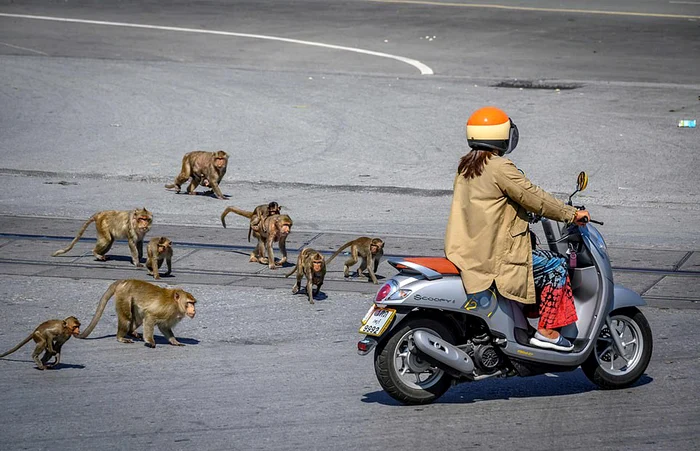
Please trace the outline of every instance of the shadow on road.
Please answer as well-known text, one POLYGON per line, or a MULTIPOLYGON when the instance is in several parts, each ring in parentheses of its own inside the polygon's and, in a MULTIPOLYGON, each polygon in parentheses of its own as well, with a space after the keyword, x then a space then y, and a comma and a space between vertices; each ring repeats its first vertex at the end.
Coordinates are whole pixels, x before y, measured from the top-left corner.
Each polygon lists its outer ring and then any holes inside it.
MULTIPOLYGON (((474 383, 464 383, 452 388, 435 402, 435 404, 448 404, 471 403, 482 401, 503 400, 514 398, 523 398, 574 395, 600 389, 587 379, 581 370, 569 373, 562 373, 543 375, 525 378, 513 378, 506 380, 491 379, 474 383)), ((402 405, 383 391, 375 391, 364 395, 361 402, 395 406, 402 405)), ((630 388, 634 389, 652 382, 653 378, 645 374, 630 388)))

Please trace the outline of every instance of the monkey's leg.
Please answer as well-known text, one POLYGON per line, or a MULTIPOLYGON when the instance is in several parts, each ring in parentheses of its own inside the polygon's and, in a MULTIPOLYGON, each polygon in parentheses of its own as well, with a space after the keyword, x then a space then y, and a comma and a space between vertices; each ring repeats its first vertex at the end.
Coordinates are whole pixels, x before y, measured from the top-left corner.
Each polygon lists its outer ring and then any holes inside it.
POLYGON ((297 269, 296 282, 293 287, 292 290, 292 294, 296 294, 299 292, 301 280, 303 276, 301 270, 300 271, 301 266, 298 266, 297 269))
POLYGON ((168 340, 171 345, 178 346, 184 346, 184 344, 180 343, 175 337, 173 332, 171 328, 165 325, 159 325, 159 330, 163 333, 164 337, 168 340))
POLYGON ((210 180, 210 186, 215 194, 219 199, 225 200, 225 198, 217 182, 213 180, 210 180))
POLYGON ((274 257, 273 244, 273 240, 271 235, 269 235, 268 238, 266 245, 267 250, 268 264, 269 269, 273 270, 277 268, 274 257))
POLYGON ((366 262, 365 267, 366 265, 371 279, 374 284, 378 284, 378 281, 375 274, 377 264, 367 264, 366 262))
MULTIPOLYGON (((170 275, 172 271, 172 264, 171 259, 169 256, 166 260, 167 266, 167 273, 166 271, 165 275, 170 275)), ((159 267, 162 262, 163 261, 159 262, 159 267)))
POLYGON ((102 261, 106 261, 107 259, 105 255, 110 249, 112 245, 114 240, 110 235, 104 236, 98 233, 96 244, 93 250, 93 253, 96 259, 102 261))
POLYGON ((193 195, 195 194, 195 190, 199 184, 201 182, 200 181, 199 177, 195 177, 193 174, 190 184, 188 185, 187 192, 188 194, 193 195))
POLYGON ((358 256, 357 251, 353 246, 350 258, 348 258, 344 264, 344 277, 349 277, 349 275, 350 267, 356 264, 358 260, 358 256))
POLYGON ((282 266, 287 262, 288 258, 287 259, 286 241, 286 237, 282 237, 279 242, 279 248, 282 255, 282 257, 279 262, 279 265, 282 266))
POLYGON ((131 314, 127 317, 122 315, 118 313, 118 321, 117 340, 122 343, 134 343, 131 339, 126 338, 126 335, 129 334, 131 327, 131 314))
MULTIPOLYGON (((160 279, 159 271, 158 271, 160 267, 160 263, 162 263, 162 260, 158 260, 154 258, 150 260, 150 271, 153 275, 154 279, 160 279)), ((148 261, 147 264, 148 266, 148 261)))
POLYGON ((307 282, 306 286, 308 298, 310 304, 314 304, 315 303, 313 297, 313 286, 312 281, 311 274, 307 274, 307 282))
POLYGON ((128 243, 132 259, 132 264, 138 267, 143 267, 143 264, 140 263, 140 256, 142 256, 142 241, 136 243, 129 237, 128 243), (138 243, 141 246, 137 246, 138 243))
MULTIPOLYGON (((32 357, 35 362, 37 366, 40 370, 44 370, 46 368, 42 360, 38 358, 41 354, 47 347, 46 339, 40 338, 37 342, 37 344, 32 354, 32 357)), ((46 351, 48 355, 51 352, 46 351)))
POLYGON ((143 327, 143 337, 145 342, 145 346, 152 348, 156 347, 154 339, 154 331, 155 323, 153 319, 148 315, 144 318, 143 327))

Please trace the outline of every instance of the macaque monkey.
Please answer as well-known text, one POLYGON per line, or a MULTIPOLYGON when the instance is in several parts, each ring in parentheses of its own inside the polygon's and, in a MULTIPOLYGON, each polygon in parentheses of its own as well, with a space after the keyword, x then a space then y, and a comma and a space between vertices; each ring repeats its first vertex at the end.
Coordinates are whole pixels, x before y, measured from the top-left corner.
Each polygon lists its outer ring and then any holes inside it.
POLYGON ((156 325, 171 345, 183 346, 174 336, 172 329, 185 315, 194 319, 196 299, 190 293, 178 288, 173 289, 160 287, 142 280, 118 280, 111 284, 100 300, 95 314, 89 325, 78 337, 85 338, 91 333, 101 317, 110 298, 114 296, 118 322, 117 341, 124 343, 133 343, 125 335, 129 335, 135 338, 142 338, 135 330, 143 324, 143 337, 146 347, 155 348, 154 329, 156 325))
POLYGON ((167 266, 167 271, 164 275, 171 275, 172 265, 171 261, 173 253, 172 248, 172 241, 166 237, 153 237, 149 242, 147 248, 147 259, 146 266, 149 272, 148 274, 154 276, 154 279, 160 279, 159 270, 165 259, 167 266))
POLYGON ((80 321, 76 318, 71 316, 63 320, 55 319, 46 321, 42 323, 27 337, 12 349, 0 355, 0 357, 4 357, 15 352, 31 340, 36 341, 36 346, 32 354, 33 359, 40 370, 53 367, 60 363, 60 355, 62 347, 71 336, 77 336, 80 332, 80 321), (51 357, 55 358, 54 363, 48 363, 51 357), (38 359, 42 352, 44 352, 43 358, 38 359))
POLYGON ((167 189, 176 188, 179 194, 182 184, 191 179, 190 183, 187 188, 187 194, 195 194, 196 187, 200 184, 206 187, 210 187, 212 192, 220 199, 225 199, 220 189, 219 184, 226 172, 228 160, 228 154, 222 150, 213 152, 203 151, 195 151, 185 154, 182 160, 182 166, 181 171, 172 184, 165 185, 167 189))
POLYGON ((319 292, 324 280, 326 272, 326 265, 324 256, 312 248, 304 248, 298 257, 296 267, 289 273, 284 276, 288 277, 296 272, 296 282, 292 289, 292 294, 297 294, 300 288, 300 284, 303 277, 306 276, 307 282, 306 287, 309 303, 314 304, 313 296, 319 292), (313 285, 317 286, 316 293, 313 292, 313 285))
POLYGON ((97 241, 93 251, 96 260, 106 261, 106 254, 116 239, 127 238, 133 264, 138 267, 142 267, 140 260, 143 256, 143 241, 146 234, 150 229, 153 217, 151 212, 144 208, 127 211, 119 211, 111 210, 98 212, 86 221, 68 247, 54 252, 51 256, 57 256, 69 252, 81 237, 91 222, 95 222, 97 237, 97 241))
POLYGON ((248 236, 248 241, 250 242, 251 233, 255 232, 255 237, 258 238, 261 224, 266 217, 281 213, 281 208, 278 203, 273 201, 268 204, 259 205, 251 212, 239 209, 235 207, 227 207, 221 215, 221 221, 224 228, 226 228, 225 218, 227 214, 233 212, 242 216, 249 218, 250 222, 248 236))
MULTIPOLYGON (((291 230, 293 223, 292 219, 287 215, 275 214, 266 217, 261 221, 256 224, 257 231, 253 230, 253 235, 259 239, 255 249, 250 255, 250 262, 259 262, 263 264, 267 264, 271 270, 283 265, 287 261, 286 240, 291 230), (276 265, 274 260, 273 245, 274 242, 279 242, 279 247, 283 257, 276 265)), ((225 223, 224 218, 229 211, 251 219, 251 224, 254 212, 250 212, 238 209, 234 207, 229 207, 222 213, 221 220, 225 228, 225 223)))
POLYGON ((367 268, 371 279, 374 284, 379 284, 375 274, 381 258, 383 254, 384 241, 379 238, 360 237, 344 244, 327 260, 328 265, 341 251, 350 246, 351 257, 344 263, 344 276, 349 278, 349 271, 350 267, 358 262, 358 255, 362 260, 357 272, 358 276, 362 274, 367 268), (368 263, 372 260, 371 264, 368 263))

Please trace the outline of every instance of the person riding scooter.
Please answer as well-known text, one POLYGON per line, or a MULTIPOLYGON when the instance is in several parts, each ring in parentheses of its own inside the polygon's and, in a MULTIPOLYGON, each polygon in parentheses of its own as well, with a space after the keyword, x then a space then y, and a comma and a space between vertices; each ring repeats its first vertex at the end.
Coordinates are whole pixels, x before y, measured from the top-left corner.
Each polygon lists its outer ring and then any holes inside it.
POLYGON ((467 294, 475 294, 495 286, 499 293, 505 297, 525 304, 536 304, 536 292, 540 293, 538 330, 530 342, 534 346, 569 352, 574 346, 556 330, 577 320, 565 259, 551 252, 532 248, 529 231, 528 211, 553 220, 584 225, 590 218, 588 212, 565 204, 528 180, 509 159, 504 157, 517 146, 519 134, 516 126, 506 113, 495 107, 484 107, 474 112, 467 121, 466 130, 468 144, 471 149, 460 161, 454 183, 453 199, 445 237, 445 256, 458 268, 467 294))

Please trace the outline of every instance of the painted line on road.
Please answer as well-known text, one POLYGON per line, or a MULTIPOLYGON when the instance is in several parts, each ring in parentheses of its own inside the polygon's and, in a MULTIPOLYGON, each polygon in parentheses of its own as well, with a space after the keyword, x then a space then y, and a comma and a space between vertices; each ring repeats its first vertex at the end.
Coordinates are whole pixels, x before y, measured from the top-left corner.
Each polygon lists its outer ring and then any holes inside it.
POLYGON ((498 9, 506 10, 525 11, 548 12, 585 14, 600 15, 629 16, 663 18, 684 19, 689 19, 700 20, 700 16, 694 15, 667 14, 659 13, 649 13, 616 11, 594 10, 558 8, 527 7, 525 6, 516 6, 492 4, 464 3, 440 2, 417 0, 364 0, 370 2, 392 4, 407 4, 437 6, 443 6, 467 8, 498 9))
POLYGON ((121 27, 148 29, 181 32, 240 37, 275 41, 312 46, 345 51, 391 59, 406 63, 418 69, 422 75, 433 75, 434 73, 432 69, 419 61, 405 57, 379 52, 351 47, 340 46, 311 41, 298 40, 294 39, 263 35, 211 30, 207 30, 187 28, 142 24, 89 20, 31 15, 0 13, 0 17, 5 17, 75 23, 121 27))
POLYGON ((686 1, 669 1, 670 4, 683 4, 696 5, 700 5, 700 2, 686 1))
POLYGON ((40 54, 45 56, 49 56, 48 54, 40 51, 24 47, 14 45, 3 42, 0 42, 0 45, 4 45, 13 48, 24 50, 35 53, 40 54))

